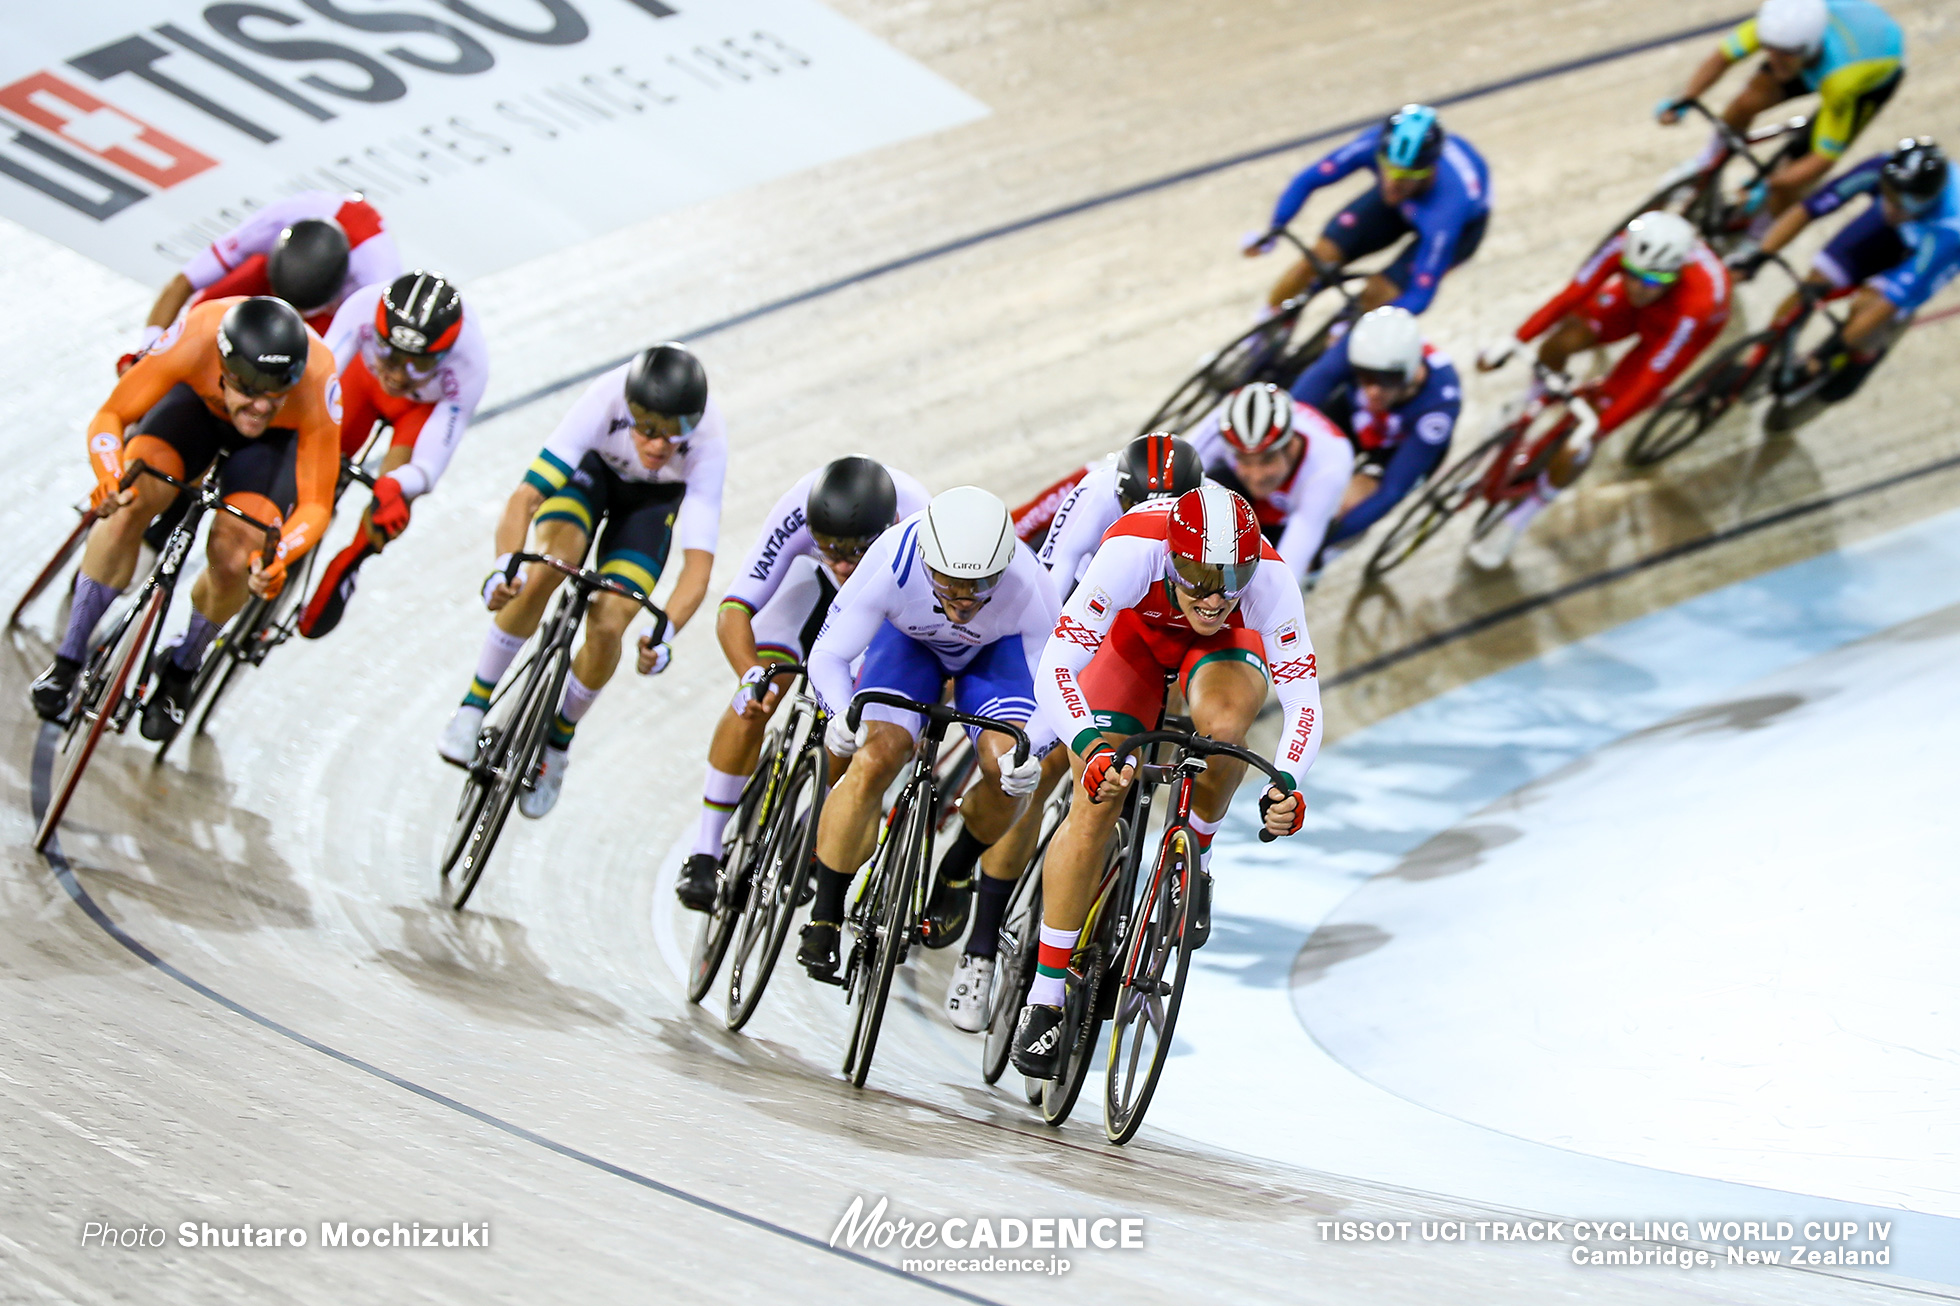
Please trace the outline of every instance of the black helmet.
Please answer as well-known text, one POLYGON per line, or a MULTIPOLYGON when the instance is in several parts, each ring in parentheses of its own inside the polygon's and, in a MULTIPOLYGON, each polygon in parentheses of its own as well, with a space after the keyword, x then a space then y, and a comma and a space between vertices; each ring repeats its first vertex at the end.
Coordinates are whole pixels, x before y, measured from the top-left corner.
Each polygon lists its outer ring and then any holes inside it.
POLYGON ((810 488, 806 506, 806 519, 810 530, 826 553, 851 551, 824 547, 827 542, 866 547, 894 522, 897 514, 896 488, 885 466, 864 456, 849 456, 829 463, 819 471, 810 488))
POLYGON ((1195 447, 1185 440, 1164 432, 1156 432, 1133 438, 1118 456, 1116 477, 1119 502, 1126 512, 1145 501, 1161 497, 1177 497, 1199 488, 1203 480, 1203 469, 1195 447))
POLYGON ((679 419, 684 434, 693 429, 703 416, 708 396, 707 379, 702 364, 683 346, 673 341, 648 348, 634 357, 627 369, 624 393, 628 406, 637 411, 679 419))
POLYGON ((375 328, 383 341, 401 352, 414 355, 437 355, 453 347, 462 330, 463 308, 459 291, 443 277, 419 269, 400 276, 387 287, 377 304, 375 328))
POLYGON ((1881 179, 1884 189, 1892 194, 1908 211, 1921 211, 1935 201, 1943 191, 1948 179, 1948 160, 1940 148, 1929 136, 1902 139, 1881 167, 1881 179))
POLYGON ((296 387, 306 370, 312 336, 296 309, 282 300, 265 296, 244 299, 227 310, 218 327, 216 340, 222 366, 240 391, 253 395, 280 393, 296 387))
POLYGON ((309 219, 294 223, 282 231, 267 259, 268 278, 274 295, 306 314, 325 307, 335 301, 347 277, 350 244, 340 227, 330 220, 309 219))

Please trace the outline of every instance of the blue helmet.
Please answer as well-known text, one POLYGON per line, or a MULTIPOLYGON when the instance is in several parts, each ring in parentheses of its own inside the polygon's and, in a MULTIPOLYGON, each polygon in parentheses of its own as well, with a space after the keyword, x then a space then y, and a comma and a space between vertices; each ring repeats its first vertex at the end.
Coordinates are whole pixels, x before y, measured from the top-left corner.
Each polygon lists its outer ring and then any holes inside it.
POLYGON ((1406 171, 1420 171, 1433 168, 1442 150, 1445 134, 1434 109, 1426 105, 1408 104, 1387 118, 1383 125, 1376 153, 1380 162, 1396 169, 1406 171))

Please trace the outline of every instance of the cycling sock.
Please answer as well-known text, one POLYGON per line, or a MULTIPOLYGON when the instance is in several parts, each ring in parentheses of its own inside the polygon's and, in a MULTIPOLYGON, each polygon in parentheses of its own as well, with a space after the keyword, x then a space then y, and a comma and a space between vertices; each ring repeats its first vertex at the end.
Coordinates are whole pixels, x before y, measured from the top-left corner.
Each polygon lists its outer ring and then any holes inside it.
POLYGON ((1199 849, 1201 869, 1208 869, 1210 860, 1213 839, 1224 818, 1217 821, 1208 821, 1193 811, 1189 819, 1199 849))
POLYGON ((1041 927, 1037 963, 1037 972, 1029 993, 1028 1002, 1033 1005, 1062 1006, 1066 994, 1065 980, 1080 930, 1067 931, 1054 929, 1045 925, 1041 927))
POLYGON ((978 881, 971 933, 965 951, 967 955, 979 958, 993 958, 997 956, 1000 924, 1017 881, 996 879, 983 874, 978 881))
POLYGON ((833 870, 818 860, 818 881, 809 919, 814 924, 842 925, 845 897, 853 876, 852 874, 833 870))
POLYGON ((80 574, 73 592, 68 629, 57 652, 58 656, 80 663, 88 660, 89 640, 102 615, 122 591, 80 574))
POLYGON ((718 770, 710 764, 703 786, 702 812, 692 853, 720 859, 725 829, 735 810, 748 777, 718 770))
POLYGON ((1719 132, 1712 132, 1709 140, 1695 159, 1693 165, 1696 171, 1702 171, 1712 166, 1727 154, 1727 147, 1719 132))
POLYGON ((528 638, 509 633, 493 623, 482 647, 473 682, 463 701, 464 706, 487 709, 498 682, 528 638))
POLYGON ((549 745, 561 749, 568 748, 579 722, 604 687, 587 687, 574 672, 568 672, 560 704, 550 732, 549 745))
POLYGON ((970 882, 973 869, 979 858, 991 844, 982 842, 976 838, 968 827, 963 826, 953 844, 942 857, 938 870, 940 880, 948 885, 959 886, 970 882))
POLYGON ((186 632, 173 651, 171 661, 177 669, 187 671, 195 670, 201 663, 204 652, 221 627, 203 613, 193 609, 186 632))

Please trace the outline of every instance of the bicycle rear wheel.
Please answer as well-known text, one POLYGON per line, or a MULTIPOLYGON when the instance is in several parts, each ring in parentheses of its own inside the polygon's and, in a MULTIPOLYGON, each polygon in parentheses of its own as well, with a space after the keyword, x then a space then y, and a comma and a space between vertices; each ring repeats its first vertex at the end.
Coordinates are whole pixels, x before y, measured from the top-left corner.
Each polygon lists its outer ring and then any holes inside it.
POLYGON ((1653 466, 1689 446, 1745 398, 1770 355, 1777 332, 1771 329, 1740 339, 1720 352, 1674 392, 1663 399, 1637 433, 1623 457, 1630 466, 1653 466))
POLYGON ((751 888, 758 862, 764 854, 771 813, 767 800, 773 785, 780 777, 781 757, 773 754, 749 776, 725 837, 713 906, 701 916, 691 956, 686 990, 689 1002, 699 1004, 711 987, 737 928, 744 915, 744 896, 751 888))
POLYGON ((1194 944, 1186 923, 1192 883, 1198 868, 1198 849, 1188 826, 1176 825, 1166 832, 1155 873, 1149 878, 1116 980, 1115 1009, 1106 1076, 1105 1133, 1112 1143, 1124 1144, 1136 1134, 1172 1049, 1175 1025, 1194 944))
POLYGON ((1515 433, 1508 425, 1461 458, 1423 489, 1417 499, 1404 510, 1365 565, 1364 574, 1368 580, 1376 580, 1408 559, 1481 491, 1492 463, 1515 433))
POLYGON ((1252 379, 1282 354, 1300 313, 1296 306, 1248 329, 1200 364, 1179 386, 1140 429, 1139 435, 1164 430, 1182 434, 1191 422, 1213 407, 1227 393, 1252 379))
POLYGON ((94 517, 85 513, 67 538, 21 596, 10 614, 7 624, 9 628, 16 627, 23 612, 46 588, 81 548, 94 517))
POLYGON ((60 750, 55 759, 48 800, 34 839, 34 848, 43 850, 55 831, 102 734, 118 714, 128 690, 131 677, 143 663, 170 597, 167 588, 157 585, 139 607, 131 610, 100 660, 91 659, 83 691, 73 707, 60 750))
POLYGON ((893 977, 906 946, 912 900, 916 895, 916 884, 926 871, 923 865, 926 828, 931 813, 922 806, 914 810, 909 792, 898 800, 905 808, 894 818, 880 862, 874 863, 873 878, 867 889, 878 895, 870 902, 853 949, 849 997, 856 1009, 852 1037, 843 1068, 855 1088, 865 1085, 873 1058, 893 977))
POLYGON ((783 947, 798 904, 799 890, 814 852, 816 832, 827 787, 828 760, 820 746, 804 752, 774 810, 768 857, 751 889, 730 957, 726 1023, 731 1032, 740 1030, 755 1012, 783 947))
POLYGON ((497 738, 492 755, 485 765, 487 774, 482 802, 453 866, 454 885, 450 906, 460 912, 475 889, 528 772, 535 766, 552 710, 557 702, 557 689, 562 685, 564 665, 569 665, 561 654, 557 659, 541 660, 506 730, 497 738), (560 663, 554 675, 551 662, 560 663))
POLYGON ((989 1018, 983 1040, 981 1066, 985 1083, 996 1084, 1010 1061, 1015 1026, 1035 976, 1041 914, 1041 887, 1042 859, 1038 856, 1016 886, 1003 918, 989 1018))

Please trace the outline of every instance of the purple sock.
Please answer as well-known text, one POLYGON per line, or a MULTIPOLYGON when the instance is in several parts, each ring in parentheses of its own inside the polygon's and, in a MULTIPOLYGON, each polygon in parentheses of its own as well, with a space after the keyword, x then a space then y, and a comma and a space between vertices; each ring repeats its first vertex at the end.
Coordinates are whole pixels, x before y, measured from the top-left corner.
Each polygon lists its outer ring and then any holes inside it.
POLYGON ((221 627, 194 608, 185 634, 173 651, 172 660, 177 667, 184 670, 194 670, 200 665, 204 652, 221 627))
POLYGON ((86 661, 89 651, 89 639, 101 617, 121 591, 82 575, 77 580, 72 599, 68 629, 56 655, 78 663, 86 661))

